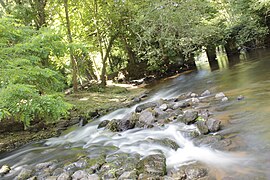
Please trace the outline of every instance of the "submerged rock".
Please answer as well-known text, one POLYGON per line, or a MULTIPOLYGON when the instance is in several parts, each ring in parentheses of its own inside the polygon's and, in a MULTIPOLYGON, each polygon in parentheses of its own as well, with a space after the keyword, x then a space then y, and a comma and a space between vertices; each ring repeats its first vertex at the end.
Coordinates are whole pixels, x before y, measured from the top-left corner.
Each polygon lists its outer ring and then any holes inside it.
POLYGON ((181 147, 174 141, 168 138, 160 139, 156 139, 148 138, 146 141, 152 144, 154 143, 157 144, 168 147, 174 150, 176 150, 181 147))

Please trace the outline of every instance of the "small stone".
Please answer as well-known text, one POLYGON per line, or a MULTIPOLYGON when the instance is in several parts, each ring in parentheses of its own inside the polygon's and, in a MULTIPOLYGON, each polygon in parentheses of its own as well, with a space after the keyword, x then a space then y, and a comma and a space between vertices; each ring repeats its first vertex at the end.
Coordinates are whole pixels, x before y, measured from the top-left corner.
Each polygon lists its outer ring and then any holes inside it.
POLYGON ((152 102, 147 102, 149 103, 142 104, 137 106, 135 110, 135 112, 141 112, 146 109, 149 108, 153 108, 157 106, 157 104, 152 102))
POLYGON ((199 103, 201 101, 197 98, 193 98, 191 99, 192 103, 199 103))
POLYGON ((224 97, 220 100, 223 102, 229 101, 228 100, 228 98, 226 97, 224 97))
POLYGON ((243 95, 239 95, 237 98, 238 101, 239 99, 239 101, 244 99, 244 96, 243 95))
POLYGON ((137 103, 141 101, 141 98, 137 97, 136 96, 133 100, 133 102, 136 102, 137 103))
POLYGON ((181 108, 185 108, 191 105, 187 102, 177 102, 173 105, 172 109, 177 110, 175 109, 181 108))
POLYGON ((201 95, 202 96, 207 96, 211 94, 209 90, 205 90, 201 95))
POLYGON ((222 92, 218 93, 215 95, 216 100, 217 99, 221 99, 225 97, 226 97, 224 93, 222 92))
POLYGON ((162 104, 159 108, 164 111, 166 111, 168 109, 168 105, 166 104, 162 104))
POLYGON ((189 96, 194 97, 198 97, 198 94, 194 93, 190 93, 192 94, 189 96))
POLYGON ((88 176, 89 180, 100 180, 100 178, 97 174, 93 174, 88 176))

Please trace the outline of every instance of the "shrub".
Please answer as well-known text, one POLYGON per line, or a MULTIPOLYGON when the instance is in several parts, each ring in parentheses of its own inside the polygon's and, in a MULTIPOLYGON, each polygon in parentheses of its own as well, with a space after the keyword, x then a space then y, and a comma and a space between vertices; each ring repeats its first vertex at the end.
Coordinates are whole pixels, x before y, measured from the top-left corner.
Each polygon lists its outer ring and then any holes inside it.
POLYGON ((31 121, 36 119, 43 120, 47 121, 47 122, 56 120, 62 116, 67 115, 68 110, 71 108, 71 105, 63 101, 63 99, 60 95, 56 94, 52 95, 40 95, 38 91, 34 86, 21 84, 11 84, 6 87, 1 89, 0 94, 0 120, 8 117, 12 118, 17 121, 22 121, 26 129, 29 126, 31 121))

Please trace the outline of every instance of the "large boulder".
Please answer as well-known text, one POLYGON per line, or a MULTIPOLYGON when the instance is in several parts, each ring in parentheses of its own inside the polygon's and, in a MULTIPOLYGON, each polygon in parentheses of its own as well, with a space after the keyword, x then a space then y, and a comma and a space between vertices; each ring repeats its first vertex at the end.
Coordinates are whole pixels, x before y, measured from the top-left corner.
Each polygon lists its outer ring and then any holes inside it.
POLYGON ((166 159, 164 155, 162 154, 153 154, 155 155, 150 155, 146 157, 140 161, 137 168, 139 173, 142 174, 148 174, 156 176, 164 176, 166 173, 166 159))
POLYGON ((216 120, 216 119, 211 118, 207 120, 206 123, 207 126, 210 132, 215 132, 219 130, 220 128, 221 121, 220 120, 216 120))
POLYGON ((157 103, 151 102, 147 102, 147 103, 139 105, 136 107, 135 112, 141 112, 146 109, 151 108, 153 108, 157 106, 157 103))

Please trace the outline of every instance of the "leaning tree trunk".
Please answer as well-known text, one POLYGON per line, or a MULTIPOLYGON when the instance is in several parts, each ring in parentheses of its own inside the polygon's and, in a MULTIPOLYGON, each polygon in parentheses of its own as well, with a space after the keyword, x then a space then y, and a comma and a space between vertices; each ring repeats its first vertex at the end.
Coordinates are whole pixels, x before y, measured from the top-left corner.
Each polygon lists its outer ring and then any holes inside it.
MULTIPOLYGON (((72 69, 72 78, 73 88, 74 92, 78 92, 78 88, 77 75, 77 64, 76 60, 74 56, 73 48, 74 47, 70 46, 70 57, 72 69)), ((68 39, 70 45, 73 42, 72 37, 70 25, 69 15, 68 6, 68 0, 64 0, 64 4, 66 19, 66 24, 68 39)))
POLYGON ((102 65, 101 80, 101 86, 104 87, 106 86, 106 64, 108 63, 106 63, 110 52, 114 41, 116 39, 117 35, 113 35, 115 36, 112 36, 108 44, 108 48, 107 46, 105 55, 102 60, 102 65))

